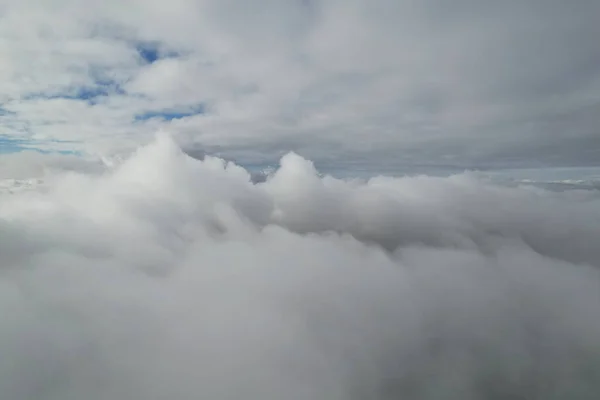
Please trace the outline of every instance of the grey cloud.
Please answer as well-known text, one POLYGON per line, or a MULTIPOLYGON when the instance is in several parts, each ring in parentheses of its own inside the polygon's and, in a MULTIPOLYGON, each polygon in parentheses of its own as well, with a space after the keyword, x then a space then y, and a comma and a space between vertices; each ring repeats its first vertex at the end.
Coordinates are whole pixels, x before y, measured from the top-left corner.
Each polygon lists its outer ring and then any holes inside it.
POLYGON ((25 150, 18 153, 7 154, 3 154, 0 160, 0 179, 18 179, 39 178, 59 172, 78 171, 92 174, 101 172, 105 169, 105 165, 100 159, 87 159, 76 155, 60 154, 46 154, 34 151, 25 150))
POLYGON ((2 32, 22 38, 19 48, 5 47, 11 79, 3 84, 12 97, 50 87, 74 87, 89 80, 85 69, 99 63, 123 83, 123 93, 93 107, 82 107, 76 116, 58 112, 50 102, 28 102, 26 97, 5 107, 11 110, 11 135, 25 135, 20 126, 28 126, 27 137, 40 137, 50 140, 62 137, 79 142, 86 151, 108 151, 147 142, 156 129, 168 129, 191 146, 219 150, 224 157, 267 163, 292 149, 320 163, 371 164, 372 169, 384 170, 411 163, 417 165, 503 167, 526 165, 596 165, 597 138, 600 47, 596 38, 600 34, 596 18, 600 11, 598 1, 455 1, 340 1, 336 0, 252 3, 178 0, 167 7, 158 2, 110 2, 98 9, 76 0, 71 7, 57 7, 50 16, 67 24, 54 23, 54 33, 43 38, 41 48, 17 27, 33 25, 38 30, 47 25, 43 15, 29 14, 26 2, 5 18, 2 32), (206 114, 176 121, 131 123, 133 117, 153 109, 166 109, 200 103, 212 105, 206 114), (180 55, 164 62, 140 66, 131 41, 151 41, 180 55), (46 68, 30 62, 36 51, 46 60, 46 68))

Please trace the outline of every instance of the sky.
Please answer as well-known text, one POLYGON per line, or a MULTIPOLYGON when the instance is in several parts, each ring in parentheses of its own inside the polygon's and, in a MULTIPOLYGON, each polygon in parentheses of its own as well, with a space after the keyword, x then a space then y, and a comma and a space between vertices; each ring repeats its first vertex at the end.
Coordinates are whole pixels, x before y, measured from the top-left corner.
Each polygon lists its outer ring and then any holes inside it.
POLYGON ((0 5, 0 145, 2 153, 32 148, 102 157, 126 153, 153 140, 156 131, 169 131, 184 149, 217 155, 247 165, 270 165, 292 150, 324 169, 387 171, 434 168, 526 168, 599 166, 600 153, 600 47, 599 2, 594 0, 459 1, 421 0, 254 0, 178 0, 168 1, 110 0, 99 3, 81 0, 1 0, 0 5))
POLYGON ((599 122, 600 80, 600 1, 347 0, 295 1, 87 0, 0 0, 0 391, 2 400, 515 400, 598 400, 600 391, 600 208, 599 122))

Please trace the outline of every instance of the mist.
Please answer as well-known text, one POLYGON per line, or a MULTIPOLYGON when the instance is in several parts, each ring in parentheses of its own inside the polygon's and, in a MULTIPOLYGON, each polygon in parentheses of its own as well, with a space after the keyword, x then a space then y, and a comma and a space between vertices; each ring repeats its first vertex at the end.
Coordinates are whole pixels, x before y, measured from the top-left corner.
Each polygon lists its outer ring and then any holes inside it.
POLYGON ((319 173, 309 161, 292 152, 283 157, 278 168, 259 183, 245 168, 208 155, 199 160, 186 155, 169 137, 160 137, 122 161, 102 165, 69 157, 51 160, 52 167, 42 168, 45 158, 14 155, 3 164, 4 189, 0 191, 0 388, 4 400, 227 399, 295 400, 414 399, 596 399, 600 390, 600 192, 596 190, 553 191, 529 185, 505 186, 471 173, 442 177, 376 177, 368 179, 339 179, 319 173))

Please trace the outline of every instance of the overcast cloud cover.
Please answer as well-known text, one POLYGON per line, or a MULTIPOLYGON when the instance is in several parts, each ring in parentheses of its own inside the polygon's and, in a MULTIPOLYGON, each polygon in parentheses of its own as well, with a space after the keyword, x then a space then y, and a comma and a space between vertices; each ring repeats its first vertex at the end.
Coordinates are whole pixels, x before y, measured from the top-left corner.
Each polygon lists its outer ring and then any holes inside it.
POLYGON ((291 149, 325 168, 332 166, 377 169, 413 165, 436 165, 465 167, 598 165, 600 146, 600 40, 600 2, 593 0, 459 1, 423 0, 249 0, 110 0, 99 2, 84 0, 0 0, 0 147, 32 147, 106 155, 129 150, 149 141, 159 127, 171 131, 182 145, 249 164, 274 162, 291 149))
POLYGON ((5 400, 553 400, 597 400, 600 395, 600 123, 600 2, 594 0, 458 1, 425 0, 167 1, 0 0, 0 399, 5 400))

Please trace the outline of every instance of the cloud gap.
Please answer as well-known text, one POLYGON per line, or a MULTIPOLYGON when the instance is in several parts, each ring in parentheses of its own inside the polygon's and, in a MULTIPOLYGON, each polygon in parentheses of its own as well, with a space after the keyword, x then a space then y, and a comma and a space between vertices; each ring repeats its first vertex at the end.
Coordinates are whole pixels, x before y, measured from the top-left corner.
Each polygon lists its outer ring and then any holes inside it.
POLYGON ((175 51, 166 49, 164 44, 158 42, 148 41, 144 42, 142 41, 134 43, 134 47, 137 52, 139 57, 143 62, 145 64, 152 64, 162 59, 167 58, 178 58, 181 54, 175 51))
POLYGON ((174 109, 168 109, 152 111, 149 111, 135 115, 134 120, 138 122, 154 119, 158 119, 166 121, 170 121, 189 117, 198 115, 202 115, 206 113, 206 107, 203 103, 190 109, 186 108, 180 110, 174 109))

